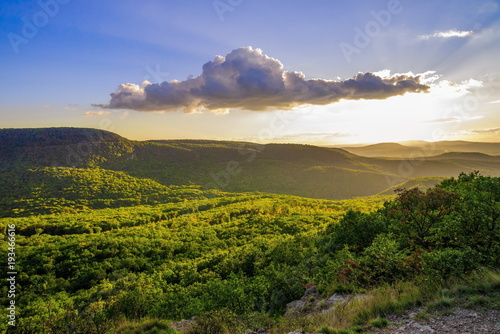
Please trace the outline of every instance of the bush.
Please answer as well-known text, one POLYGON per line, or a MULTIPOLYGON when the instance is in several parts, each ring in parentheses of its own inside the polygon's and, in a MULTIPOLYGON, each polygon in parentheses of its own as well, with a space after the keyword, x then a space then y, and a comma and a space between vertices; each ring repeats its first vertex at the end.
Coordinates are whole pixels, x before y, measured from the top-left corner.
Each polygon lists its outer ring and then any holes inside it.
POLYGON ((461 250, 447 248, 443 250, 434 251, 423 254, 423 264, 424 272, 430 276, 439 277, 445 279, 454 277, 459 278, 463 278, 468 273, 477 268, 478 263, 474 261, 474 253, 470 250, 461 250))
POLYGON ((357 211, 349 210, 344 216, 339 223, 335 223, 329 226, 326 232, 327 234, 321 242, 323 243, 324 247, 327 252, 333 252, 341 250, 346 246, 351 250, 357 253, 361 252, 372 243, 377 235, 386 231, 387 227, 381 216, 376 213, 372 213, 368 214, 357 211))
POLYGON ((373 242, 363 253, 364 257, 360 263, 365 267, 368 284, 372 285, 376 285, 384 282, 393 283, 399 278, 403 278, 407 272, 407 270, 404 259, 407 257, 403 252, 399 250, 399 245, 397 241, 383 234, 377 236, 373 242))

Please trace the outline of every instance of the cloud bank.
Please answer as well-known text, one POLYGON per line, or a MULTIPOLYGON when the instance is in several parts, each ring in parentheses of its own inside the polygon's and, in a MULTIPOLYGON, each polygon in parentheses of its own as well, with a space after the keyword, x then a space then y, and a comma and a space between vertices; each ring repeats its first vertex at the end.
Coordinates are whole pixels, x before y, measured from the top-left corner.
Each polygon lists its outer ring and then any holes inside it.
POLYGON ((214 60, 203 65, 202 72, 198 77, 191 77, 184 81, 175 80, 153 84, 147 81, 143 82, 141 86, 130 83, 121 84, 111 96, 109 104, 95 106, 108 109, 129 109, 150 112, 161 112, 181 110, 187 113, 204 110, 224 112, 230 109, 238 109, 258 111, 277 109, 290 109, 303 105, 327 105, 341 100, 384 99, 410 92, 417 93, 428 92, 430 88, 425 82, 425 75, 402 74, 386 75, 374 73, 360 73, 348 80, 338 81, 319 79, 306 80, 304 74, 294 71, 283 71, 283 64, 278 60, 264 55, 261 50, 245 47, 234 50, 224 57, 216 56, 214 60))

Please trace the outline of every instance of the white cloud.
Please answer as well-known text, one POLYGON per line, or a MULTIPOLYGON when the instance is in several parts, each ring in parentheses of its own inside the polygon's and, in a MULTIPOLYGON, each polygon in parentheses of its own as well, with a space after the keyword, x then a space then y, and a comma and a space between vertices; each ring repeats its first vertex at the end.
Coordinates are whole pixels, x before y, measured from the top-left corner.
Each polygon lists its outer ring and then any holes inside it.
POLYGON ((456 116, 443 118, 430 120, 427 122, 434 123, 440 123, 457 122, 461 122, 475 120, 484 118, 484 115, 478 115, 474 116, 456 116))
POLYGON ((432 38, 465 38, 470 36, 475 32, 471 31, 461 31, 453 29, 449 30, 440 32, 436 32, 432 34, 419 36, 420 39, 426 40, 432 38))
POLYGON ((371 73, 359 73, 351 79, 340 81, 321 79, 306 80, 303 73, 295 71, 283 71, 283 64, 278 60, 267 56, 259 49, 245 47, 234 50, 224 57, 216 56, 214 60, 203 65, 202 74, 197 77, 191 77, 184 81, 175 80, 156 84, 145 82, 140 86, 132 83, 121 84, 111 96, 110 104, 94 106, 110 109, 130 109, 139 111, 156 112, 182 110, 187 113, 203 110, 218 112, 235 109, 260 111, 278 109, 286 110, 305 105, 325 105, 344 100, 359 100, 363 99, 378 100, 413 92, 417 93, 428 92, 430 87, 421 81, 425 79, 425 75, 411 73, 390 75, 387 70, 378 75, 371 73))
POLYGON ((87 111, 83 113, 83 115, 88 117, 97 116, 105 116, 110 114, 112 112, 108 111, 87 111))

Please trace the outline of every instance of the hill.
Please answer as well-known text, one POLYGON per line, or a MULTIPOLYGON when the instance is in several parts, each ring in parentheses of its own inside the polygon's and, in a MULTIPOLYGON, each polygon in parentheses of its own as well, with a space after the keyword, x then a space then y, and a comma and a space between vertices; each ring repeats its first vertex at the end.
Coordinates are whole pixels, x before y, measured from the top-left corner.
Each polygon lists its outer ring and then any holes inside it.
POLYGON ((125 173, 95 168, 40 167, 26 170, 0 171, 0 217, 25 216, 54 213, 86 211, 108 207, 117 207, 174 202, 190 199, 213 197, 217 196, 214 192, 202 191, 197 187, 168 187, 149 179, 142 179, 133 177, 125 173))
MULTIPOLYGON (((409 146, 403 145, 399 143, 380 143, 371 145, 355 147, 341 147, 349 152, 362 156, 368 157, 372 157, 403 158, 410 157, 413 152, 421 150, 416 146, 409 146)), ((443 150, 438 153, 445 153, 443 150)))
POLYGON ((446 178, 442 177, 420 177, 418 178, 413 178, 400 184, 395 185, 380 193, 379 195, 393 195, 396 190, 404 188, 407 189, 413 188, 417 188, 423 191, 433 187, 441 182, 446 178))
POLYGON ((349 147, 341 147, 345 150, 354 154, 367 157, 380 157, 403 158, 428 157, 454 152, 475 153, 479 153, 496 156, 500 155, 500 143, 485 143, 461 141, 440 141, 436 142, 416 141, 407 141, 399 143, 383 143, 363 146, 349 147))
POLYGON ((135 143, 109 131, 81 128, 42 128, 30 129, 0 129, 0 170, 8 170, 14 168, 49 167, 86 167, 95 166, 108 160, 133 152, 135 143))
POLYGON ((495 162, 500 163, 500 156, 494 156, 482 153, 476 152, 450 152, 439 155, 433 156, 426 158, 429 160, 465 160, 484 161, 495 162))
MULTIPOLYGON (((478 170, 487 175, 500 176, 500 167, 496 158, 479 159, 477 155, 445 156, 441 158, 406 160, 397 159, 361 157, 341 149, 292 144, 259 144, 242 142, 183 140, 132 141, 110 132, 92 129, 70 128, 50 128, 46 129, 0 129, 0 171, 9 172, 48 167, 83 168, 95 168, 124 173, 135 178, 152 180, 164 186, 200 185, 203 190, 216 189, 232 192, 247 192, 258 191, 315 198, 339 199, 373 195, 382 192, 395 185, 416 177, 449 177, 478 170)), ((387 149, 402 146, 382 144, 387 149)))

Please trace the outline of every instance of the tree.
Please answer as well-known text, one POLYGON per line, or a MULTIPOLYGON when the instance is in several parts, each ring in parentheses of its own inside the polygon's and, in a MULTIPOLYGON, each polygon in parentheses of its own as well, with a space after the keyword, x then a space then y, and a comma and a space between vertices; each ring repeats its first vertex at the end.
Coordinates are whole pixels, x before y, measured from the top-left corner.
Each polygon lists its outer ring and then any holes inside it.
POLYGON ((457 179, 453 178, 443 181, 439 187, 447 191, 452 191, 456 193, 459 198, 457 202, 455 215, 449 220, 448 233, 449 237, 454 240, 453 246, 462 248, 467 247, 479 252, 482 256, 482 262, 498 263, 500 259, 500 178, 482 176, 477 171, 469 174, 462 173, 457 179))
POLYGON ((372 242, 378 234, 386 232, 387 228, 386 224, 382 218, 378 213, 372 213, 368 214, 357 211, 349 210, 342 218, 339 223, 335 223, 329 226, 326 232, 327 234, 321 242, 326 250, 326 251, 331 252, 339 251, 347 245, 351 251, 358 253, 362 252, 366 247, 370 246, 372 242))
POLYGON ((405 240, 401 242, 413 243, 425 249, 430 248, 436 242, 435 238, 438 231, 442 226, 444 218, 454 210, 458 196, 452 192, 437 188, 431 188, 424 192, 416 188, 410 189, 396 189, 397 197, 395 201, 386 205, 387 215, 393 218, 391 228, 395 234, 403 236, 405 240))

